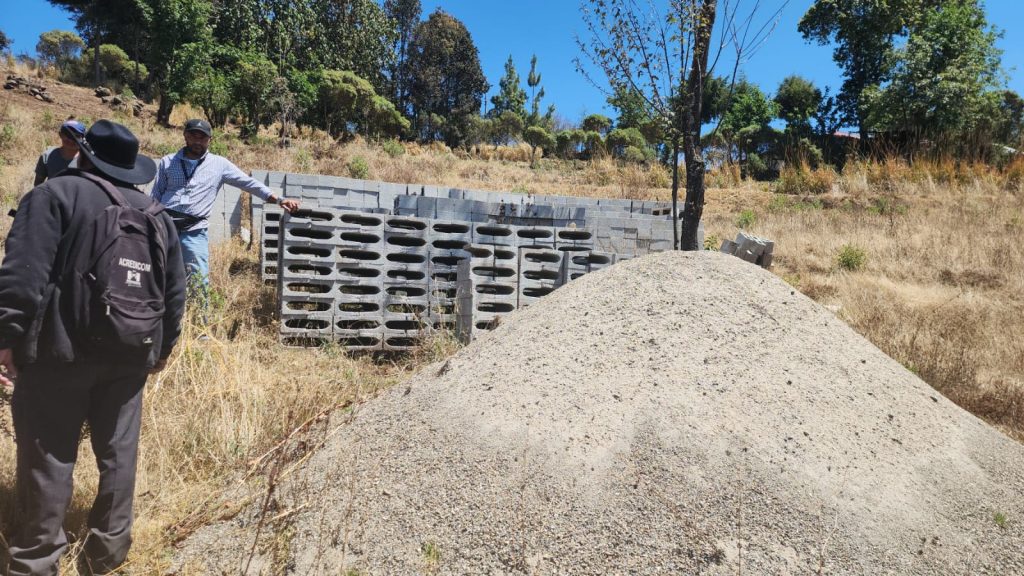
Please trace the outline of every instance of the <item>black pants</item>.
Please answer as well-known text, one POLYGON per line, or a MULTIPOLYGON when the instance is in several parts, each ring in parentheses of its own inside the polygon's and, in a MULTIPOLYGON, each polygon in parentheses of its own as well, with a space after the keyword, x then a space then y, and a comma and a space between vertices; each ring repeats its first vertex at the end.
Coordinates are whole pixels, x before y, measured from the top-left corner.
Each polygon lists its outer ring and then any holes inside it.
POLYGON ((148 372, 142 367, 75 363, 59 365, 33 364, 20 368, 12 400, 12 410, 17 448, 17 529, 10 542, 10 575, 35 574, 57 575, 59 559, 69 545, 62 525, 72 494, 72 475, 83 423, 88 421, 99 474, 98 492, 88 518, 89 533, 84 546, 86 558, 94 572, 100 573, 112 570, 124 562, 131 544, 132 511, 143 391, 148 372))

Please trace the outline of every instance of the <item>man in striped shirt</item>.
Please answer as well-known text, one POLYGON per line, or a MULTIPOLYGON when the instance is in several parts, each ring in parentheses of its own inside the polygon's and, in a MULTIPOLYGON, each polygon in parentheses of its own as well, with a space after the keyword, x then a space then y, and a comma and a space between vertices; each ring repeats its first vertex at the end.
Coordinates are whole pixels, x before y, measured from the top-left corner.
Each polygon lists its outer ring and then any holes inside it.
POLYGON ((200 119, 193 119, 186 122, 184 130, 185 146, 176 153, 165 156, 160 160, 156 177, 151 193, 154 199, 162 203, 175 221, 181 243, 183 259, 192 282, 198 282, 203 289, 207 286, 209 273, 208 220, 218 193, 225 182, 271 203, 279 203, 284 210, 292 213, 299 208, 299 203, 292 199, 280 199, 265 185, 247 175, 230 161, 209 151, 213 131, 209 123, 200 119))

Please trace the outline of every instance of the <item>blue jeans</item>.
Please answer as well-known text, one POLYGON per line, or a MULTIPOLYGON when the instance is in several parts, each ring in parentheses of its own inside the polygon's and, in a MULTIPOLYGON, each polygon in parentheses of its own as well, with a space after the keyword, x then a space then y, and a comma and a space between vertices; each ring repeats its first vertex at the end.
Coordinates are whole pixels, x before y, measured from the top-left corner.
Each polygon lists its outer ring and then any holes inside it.
POLYGON ((207 228, 197 230, 180 232, 179 236, 186 275, 188 299, 195 305, 200 312, 198 319, 205 326, 208 322, 209 288, 209 250, 207 228))
POLYGON ((179 236, 187 279, 191 285, 207 286, 209 282, 209 253, 208 232, 206 228, 196 230, 180 232, 179 236))

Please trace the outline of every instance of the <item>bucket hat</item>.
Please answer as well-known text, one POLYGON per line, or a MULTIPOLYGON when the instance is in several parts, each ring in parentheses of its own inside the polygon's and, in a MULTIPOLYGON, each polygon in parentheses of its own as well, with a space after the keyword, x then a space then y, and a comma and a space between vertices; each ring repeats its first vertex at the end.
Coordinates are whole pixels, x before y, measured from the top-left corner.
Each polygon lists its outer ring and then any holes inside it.
POLYGON ((126 126, 107 120, 99 120, 89 129, 84 138, 78 139, 80 153, 88 159, 98 171, 116 180, 131 184, 143 184, 152 180, 156 172, 156 164, 150 157, 138 154, 139 142, 133 133, 126 126))

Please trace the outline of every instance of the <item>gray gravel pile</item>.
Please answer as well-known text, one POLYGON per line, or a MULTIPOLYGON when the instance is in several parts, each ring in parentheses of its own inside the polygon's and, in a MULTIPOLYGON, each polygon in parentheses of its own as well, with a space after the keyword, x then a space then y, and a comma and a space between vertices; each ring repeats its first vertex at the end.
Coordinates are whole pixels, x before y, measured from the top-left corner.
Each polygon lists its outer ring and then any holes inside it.
MULTIPOLYGON (((628 261, 572 282, 528 309, 516 312, 492 333, 359 408, 351 422, 338 424, 327 445, 281 486, 264 518, 261 541, 249 563, 249 573, 350 574, 1024 574, 1024 448, 957 407, 824 309, 766 271, 731 256, 712 253, 664 253, 628 261)), ((202 529, 184 544, 176 561, 180 572, 240 573, 246 563, 260 515, 256 505, 228 521, 202 529)))

